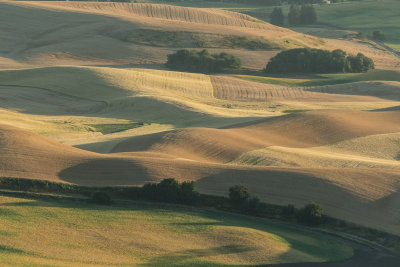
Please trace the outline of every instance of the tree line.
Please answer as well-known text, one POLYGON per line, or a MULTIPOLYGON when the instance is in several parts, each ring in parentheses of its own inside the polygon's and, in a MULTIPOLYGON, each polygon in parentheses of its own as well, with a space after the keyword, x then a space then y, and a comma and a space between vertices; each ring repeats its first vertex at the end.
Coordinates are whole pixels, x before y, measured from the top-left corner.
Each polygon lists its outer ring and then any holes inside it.
MULTIPOLYGON (((288 4, 319 4, 326 3, 326 0, 208 0, 208 2, 224 2, 244 4, 250 4, 264 6, 276 6, 288 4)), ((352 1, 361 1, 359 0, 330 0, 331 3, 345 2, 352 1)), ((177 0, 160 0, 163 2, 177 2, 177 0)), ((138 0, 136 0, 125 0, 127 1, 134 2, 138 0)))
MULTIPOLYGON (((193 181, 189 181, 181 183, 172 178, 167 178, 158 183, 147 183, 140 187, 133 189, 125 189, 125 193, 130 199, 153 201, 167 203, 172 203, 188 205, 205 206, 211 206, 222 210, 262 217, 268 217, 281 218, 287 220, 294 220, 299 223, 311 226, 316 226, 324 222, 323 210, 321 206, 312 201, 308 202, 304 207, 297 209, 292 205, 282 206, 276 206, 262 202, 257 196, 252 195, 247 187, 241 184, 236 185, 229 187, 229 191, 228 198, 224 197, 218 197, 200 194, 197 190, 193 181)), ((98 191, 93 193, 90 201, 97 204, 106 205, 113 204, 110 195, 106 192, 102 191, 98 191)))
POLYGON ((280 52, 280 53, 270 59, 264 71, 267 73, 281 73, 285 74, 292 73, 344 73, 348 72, 355 73, 365 72, 374 68, 374 63, 372 59, 367 57, 360 52, 356 56, 352 55, 348 55, 345 51, 339 49, 332 51, 308 48, 298 48, 280 52))
POLYGON ((236 69, 240 67, 241 63, 240 59, 230 54, 226 53, 215 54, 211 54, 205 49, 201 51, 183 49, 167 56, 167 60, 166 67, 174 70, 183 71, 202 73, 212 73, 221 72, 228 69, 236 69))
MULTIPOLYGON (((304 4, 300 6, 298 5, 291 5, 287 18, 290 26, 304 25, 315 24, 317 21, 317 13, 313 5, 309 4, 304 4)), ((283 13, 282 8, 276 6, 273 10, 270 16, 270 23, 279 26, 285 26, 285 17, 283 13)))

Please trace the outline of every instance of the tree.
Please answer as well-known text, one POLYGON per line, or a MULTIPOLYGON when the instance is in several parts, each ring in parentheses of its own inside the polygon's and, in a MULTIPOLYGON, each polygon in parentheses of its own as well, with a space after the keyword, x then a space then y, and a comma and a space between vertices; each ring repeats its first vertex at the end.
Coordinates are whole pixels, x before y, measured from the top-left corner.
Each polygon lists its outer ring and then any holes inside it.
POLYGON ((271 24, 279 26, 283 26, 284 24, 284 16, 281 8, 275 7, 272 12, 270 18, 271 20, 271 24))
POLYGON ((282 211, 282 215, 286 217, 291 217, 295 215, 295 209, 294 205, 290 204, 286 205, 288 206, 283 207, 282 211))
POLYGON ((162 201, 175 203, 178 202, 179 198, 179 194, 180 188, 179 184, 176 180, 172 178, 168 178, 161 181, 157 186, 157 191, 158 199, 162 201))
POLYGON ((302 5, 300 15, 300 23, 303 24, 315 24, 317 21, 317 14, 315 9, 313 5, 309 4, 305 5, 302 5))
POLYGON ((373 32, 373 39, 379 41, 384 41, 385 39, 384 33, 381 31, 379 30, 377 30, 373 32))
POLYGON ((318 225, 322 223, 323 215, 323 208, 318 204, 312 201, 311 200, 310 202, 303 207, 303 208, 298 211, 297 216, 296 216, 299 222, 307 225, 314 226, 318 225))
POLYGON ((375 68, 374 63, 372 59, 367 57, 361 53, 359 53, 355 56, 348 56, 349 66, 349 72, 359 73, 360 72, 365 72, 371 69, 373 69, 375 68))
POLYGON ((236 206, 242 207, 249 203, 248 202, 248 201, 250 197, 250 193, 248 189, 248 188, 243 185, 239 184, 240 185, 236 185, 229 188, 229 197, 233 204, 238 205, 236 206))
POLYGON ((265 72, 270 73, 334 73, 357 72, 365 72, 371 69, 374 69, 374 62, 369 58, 360 53, 356 56, 347 55, 345 51, 337 49, 331 52, 327 50, 304 48, 297 48, 280 52, 276 56, 272 57, 265 68, 265 72))
POLYGON ((168 60, 167 59, 166 67, 176 70, 183 71, 205 73, 212 73, 221 72, 227 69, 232 69, 239 68, 241 65, 240 59, 239 59, 232 55, 225 53, 215 54, 211 54, 205 49, 201 51, 183 49, 167 56, 168 60))
POLYGON ((349 63, 346 57, 347 55, 345 51, 338 49, 333 51, 332 52, 332 58, 331 62, 332 66, 332 69, 340 73, 346 73, 349 68, 349 63))
POLYGON ((186 204, 193 204, 197 202, 199 197, 199 193, 196 190, 195 182, 191 181, 192 182, 182 182, 180 185, 180 202, 186 204))
POLYGON ((298 25, 300 24, 300 20, 301 14, 300 9, 298 5, 291 5, 290 8, 288 15, 288 21, 289 25, 294 26, 298 25))
POLYGON ((254 197, 250 197, 248 203, 248 211, 255 213, 257 213, 257 210, 258 212, 261 206, 261 201, 258 196, 252 196, 254 197))

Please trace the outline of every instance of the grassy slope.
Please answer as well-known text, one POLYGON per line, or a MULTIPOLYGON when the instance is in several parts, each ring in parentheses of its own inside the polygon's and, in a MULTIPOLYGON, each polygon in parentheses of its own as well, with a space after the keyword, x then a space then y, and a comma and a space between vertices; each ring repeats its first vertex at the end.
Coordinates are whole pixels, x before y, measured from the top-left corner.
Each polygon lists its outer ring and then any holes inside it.
POLYGON ((220 214, 212 212, 192 211, 165 206, 151 205, 131 205, 127 207, 103 207, 90 204, 40 201, 0 196, 0 262, 11 265, 49 264, 56 266, 76 265, 85 266, 116 264, 115 265, 160 266, 237 266, 268 263, 333 261, 342 260, 352 256, 352 249, 339 243, 287 228, 237 216, 220 214))
MULTIPOLYGON (((68 107, 60 110, 59 105, 43 107, 43 103, 38 103, 36 94, 28 98, 17 95, 19 101, 4 100, 0 112, 0 121, 21 127, 65 141, 80 138, 94 138, 95 142, 100 142, 102 135, 92 125, 110 124, 121 125, 115 128, 116 132, 129 123, 146 123, 140 130, 150 129, 147 133, 175 128, 191 126, 211 126, 216 127, 254 119, 259 116, 269 115, 268 111, 260 110, 258 103, 251 107, 247 104, 237 103, 237 109, 230 109, 224 108, 226 101, 218 100, 213 97, 213 88, 209 77, 205 75, 143 69, 126 69, 91 67, 52 67, 48 68, 9 71, 0 71, 1 84, 25 86, 21 91, 33 91, 35 87, 49 89, 52 94, 47 102, 58 101, 63 94, 84 99, 80 107, 83 110, 94 103, 103 103, 105 107, 96 112, 72 112, 68 107)), ((128 132, 114 134, 116 138, 134 135, 139 129, 128 132)), ((70 103, 76 103, 75 99, 69 99, 70 103)), ((75 144, 81 144, 85 142, 81 140, 75 144)), ((16 91, 12 87, 9 92, 16 91)))
POLYGON ((359 168, 400 168, 399 160, 400 150, 400 138, 399 133, 390 134, 372 135, 365 137, 356 138, 325 146, 306 148, 290 148, 278 146, 273 146, 245 153, 231 163, 264 166, 282 166, 305 167, 314 167, 359 168))
POLYGON ((387 38, 385 43, 395 49, 399 49, 400 43, 400 30, 399 26, 400 22, 400 16, 398 11, 400 8, 400 2, 396 0, 374 0, 376 1, 352 2, 344 4, 332 5, 321 5, 317 6, 317 11, 319 15, 319 20, 324 23, 328 23, 337 26, 362 32, 366 35, 371 36, 373 31, 380 30, 384 32, 387 38))
MULTIPOLYGON (((400 17, 398 11, 400 8, 400 2, 396 0, 373 0, 371 1, 358 1, 327 5, 315 5, 317 12, 319 21, 325 23, 347 29, 359 31, 367 35, 371 36, 373 31, 378 30, 382 30, 385 34, 387 38, 385 43, 389 46, 400 51, 400 29, 398 26, 400 22, 400 17)), ((269 15, 274 7, 264 6, 259 6, 225 3, 217 3, 204 1, 200 2, 194 2, 184 1, 186 2, 174 3, 174 5, 178 5, 198 7, 202 7, 219 8, 248 14, 265 21, 270 21, 269 15)), ((288 14, 289 6, 282 6, 284 14, 288 14)))
MULTIPOLYGON (((221 89, 227 90, 228 98, 220 98, 209 77, 205 75, 144 69, 127 69, 96 67, 50 67, 0 72, 0 79, 2 84, 22 86, 26 87, 2 87, 3 98, 1 102, 0 117, 1 122, 31 130, 71 145, 75 145, 95 151, 106 152, 123 138, 184 127, 219 127, 277 114, 281 111, 294 109, 345 108, 366 110, 384 108, 398 105, 398 103, 374 99, 360 100, 357 96, 351 100, 348 96, 335 97, 335 95, 326 94, 321 98, 319 92, 320 102, 309 102, 308 98, 295 98, 286 103, 280 98, 273 100, 255 97, 252 101, 248 101, 250 96, 246 84, 239 86, 246 101, 229 97, 236 94, 228 85, 234 86, 239 85, 233 80, 224 82, 221 89), (103 135, 100 130, 106 126, 111 134, 103 135), (138 128, 128 126, 143 123, 144 125, 138 128), (341 103, 346 98, 347 103, 341 103)), ((398 72, 384 71, 377 71, 364 74, 327 75, 315 80, 272 78, 253 76, 239 76, 242 78, 270 83, 279 83, 292 86, 296 85, 345 82, 361 80, 398 79, 398 72)), ((251 87, 258 84, 262 87, 263 83, 254 83, 248 88, 254 91, 255 96, 265 88, 251 87)), ((281 88, 285 92, 291 89, 281 88)))
POLYGON ((371 112, 328 111, 292 114, 286 117, 229 129, 192 128, 168 133, 146 136, 119 144, 118 148, 120 152, 133 152, 125 154, 96 154, 62 145, 49 139, 29 132, 3 125, 0 129, 2 138, 0 160, 0 172, 2 176, 48 180, 94 186, 139 185, 146 182, 160 180, 166 177, 173 177, 181 181, 191 180, 196 181, 200 192, 225 196, 228 187, 240 183, 247 186, 264 201, 282 205, 289 203, 299 206, 312 199, 321 204, 329 215, 396 234, 399 232, 397 222, 400 215, 397 204, 400 199, 398 194, 400 186, 397 170, 370 168, 326 168, 260 167, 226 164, 244 153, 267 146, 312 147, 332 144, 360 136, 365 136, 374 134, 399 132, 399 121, 398 112, 371 112), (206 163, 215 160, 221 163, 206 163))
MULTIPOLYGON (((380 30, 384 32, 386 36, 385 44, 399 51, 400 43, 400 30, 398 26, 400 22, 400 18, 398 11, 400 8, 400 2, 396 0, 373 0, 371 1, 358 1, 327 5, 315 5, 317 11, 319 23, 320 22, 328 24, 346 29, 359 31, 368 36, 372 36, 372 32, 376 30, 380 30)), ((238 12, 242 12, 263 20, 269 21, 269 15, 274 7, 249 7, 240 7, 231 9, 228 7, 222 7, 230 10, 234 10, 238 12)), ((284 14, 288 13, 289 7, 283 7, 284 14)))
POLYGON ((151 5, 120 3, 104 3, 24 2, 6 1, 0 3, 0 16, 4 19, 4 23, 0 26, 0 34, 8 37, 0 45, 0 67, 7 68, 20 68, 25 64, 32 66, 71 65, 101 65, 156 64, 165 63, 166 55, 177 49, 170 46, 184 47, 193 47, 193 40, 190 36, 200 39, 197 46, 204 47, 225 48, 234 47, 230 52, 237 55, 243 59, 244 65, 257 68, 264 63, 262 59, 269 57, 270 51, 251 51, 256 54, 251 60, 247 60, 248 50, 242 50, 248 45, 233 45, 228 39, 236 43, 238 37, 244 38, 249 41, 260 40, 269 46, 289 46, 283 41, 287 38, 293 41, 292 45, 297 46, 322 44, 318 38, 308 37, 289 30, 284 30, 266 23, 261 23, 257 20, 246 15, 218 10, 209 10, 189 8, 173 7, 166 5, 151 5), (160 35, 156 32, 162 32, 168 47, 164 48, 157 47, 160 43, 160 35), (188 40, 179 44, 181 35, 189 35, 188 40), (141 30, 146 36, 137 36, 141 30), (133 41, 129 37, 133 34, 133 41))
POLYGON ((193 47, 193 41, 205 47, 214 47, 211 52, 219 52, 223 49, 241 58, 245 67, 260 70, 276 51, 251 51, 246 49, 258 42, 261 47, 269 46, 287 48, 302 47, 306 46, 330 49, 341 48, 350 53, 362 51, 366 55, 374 58, 377 66, 388 69, 400 64, 399 60, 393 55, 361 43, 339 40, 322 39, 265 23, 243 14, 214 9, 203 9, 176 7, 168 5, 155 5, 116 3, 38 2, 5 1, 0 3, 0 15, 5 21, 0 27, 0 34, 8 37, 0 46, 0 68, 20 68, 25 66, 82 65, 98 65, 161 64, 165 62, 166 55, 177 49, 181 34, 187 33, 190 38, 181 44, 181 47, 193 47), (170 47, 156 47, 152 45, 159 45, 157 31, 162 31, 170 47), (137 30, 144 30, 145 36, 134 37, 131 43, 129 36, 137 30), (244 43, 238 45, 237 42, 241 43, 240 38, 245 38, 244 43), (191 36, 196 36, 194 41, 191 36))

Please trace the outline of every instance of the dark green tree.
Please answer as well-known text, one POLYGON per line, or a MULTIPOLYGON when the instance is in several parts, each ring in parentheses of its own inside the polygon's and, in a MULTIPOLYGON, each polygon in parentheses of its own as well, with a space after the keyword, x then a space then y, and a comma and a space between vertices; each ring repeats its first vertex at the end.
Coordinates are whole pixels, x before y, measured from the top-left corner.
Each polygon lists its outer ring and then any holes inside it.
POLYGON ((289 25, 294 26, 299 25, 301 21, 301 13, 300 9, 298 5, 291 5, 290 8, 288 15, 288 21, 289 25))
POLYGON ((289 217, 291 217, 295 215, 295 210, 296 212, 294 205, 290 204, 286 205, 288 206, 283 207, 282 212, 282 216, 289 217))
POLYGON ((303 24, 315 24, 317 21, 317 14, 315 9, 313 5, 309 4, 305 4, 307 5, 302 5, 300 15, 300 23, 303 24))
POLYGON ((383 32, 379 30, 375 31, 373 33, 373 39, 379 41, 383 41, 385 40, 385 36, 383 32))
POLYGON ((161 181, 157 186, 157 198, 162 201, 175 203, 178 202, 179 198, 180 185, 179 184, 176 180, 172 178, 168 178, 161 181))
POLYGON ((211 54, 205 49, 201 51, 183 49, 169 55, 167 60, 166 67, 174 70, 190 72, 208 73, 212 73, 221 72, 227 69, 232 69, 239 68, 241 65, 240 59, 239 59, 232 55, 225 53, 215 54, 211 54))
POLYGON ((371 58, 366 57, 362 54, 358 54, 357 56, 346 56, 346 52, 339 50, 330 51, 317 49, 305 48, 297 48, 284 51, 271 58, 264 70, 268 73, 333 73, 356 72, 365 72, 371 69, 374 69, 374 63, 371 58))
POLYGON ((179 193, 180 202, 186 204, 193 204, 197 202, 199 197, 199 193, 196 190, 195 182, 191 181, 189 182, 182 182, 180 185, 180 195, 179 193))
POLYGON ((309 202, 309 203, 305 205, 302 209, 299 210, 296 216, 299 222, 307 225, 314 226, 321 224, 323 219, 323 208, 318 204, 312 201, 309 202))
POLYGON ((250 197, 248 203, 248 211, 256 213, 260 208, 261 206, 261 201, 258 196, 252 196, 254 197, 250 197))
POLYGON ((271 14, 270 19, 271 24, 279 26, 283 26, 284 24, 284 16, 281 8, 275 7, 277 8, 274 8, 271 14))
POLYGON ((331 52, 331 60, 330 64, 332 65, 331 68, 331 69, 337 71, 335 72, 343 73, 347 72, 349 68, 349 62, 346 57, 347 55, 345 51, 338 49, 331 52))
POLYGON ((359 73, 362 72, 366 72, 371 69, 374 69, 374 63, 372 59, 367 57, 361 53, 359 53, 355 56, 348 56, 349 66, 349 72, 359 73))
POLYGON ((250 193, 248 189, 248 188, 243 185, 239 184, 240 185, 236 185, 229 188, 229 197, 233 204, 234 204, 240 207, 246 206, 250 197, 250 193))

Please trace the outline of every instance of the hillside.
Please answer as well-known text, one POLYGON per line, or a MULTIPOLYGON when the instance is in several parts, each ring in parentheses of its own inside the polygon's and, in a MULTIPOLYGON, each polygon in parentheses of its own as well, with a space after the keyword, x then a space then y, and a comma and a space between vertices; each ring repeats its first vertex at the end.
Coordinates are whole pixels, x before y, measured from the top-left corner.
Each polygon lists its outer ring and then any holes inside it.
MULTIPOLYGON (((278 85, 248 81, 228 76, 214 76, 138 68, 84 67, 48 67, 8 71, 0 71, 0 89, 2 93, 0 115, 0 122, 31 130, 70 145, 77 145, 83 148, 99 152, 108 152, 124 138, 186 127, 208 127, 218 128, 271 116, 276 116, 300 110, 335 109, 374 110, 400 106, 400 96, 396 82, 374 82, 314 87, 278 85), (105 134, 104 127, 108 128, 105 134)), ((371 78, 383 76, 370 74, 371 78)))
MULTIPOLYGON (((179 181, 194 181, 199 192, 218 196, 226 196, 231 185, 243 184, 264 202, 284 206, 290 204, 300 207, 311 200, 321 205, 327 215, 399 236, 400 207, 400 58, 379 44, 342 35, 346 31, 324 26, 320 29, 281 28, 240 12, 263 14, 270 8, 249 7, 228 10, 182 6, 198 6, 204 2, 188 1, 174 3, 181 6, 160 4, 68 1, 22 1, 0 0, 0 122, 0 177, 33 179, 95 187, 137 186, 171 177, 179 181), (281 51, 299 47, 345 50, 349 54, 363 53, 374 60, 377 69, 364 73, 268 75, 262 71, 269 59, 281 51), (181 49, 207 49, 212 53, 228 52, 242 59, 243 68, 210 75, 166 70, 167 55, 181 49)), ((345 258, 325 253, 330 250, 348 251, 329 242, 265 225, 261 227, 245 219, 214 217, 214 213, 201 213, 172 210, 162 211, 164 207, 149 210, 138 204, 131 209, 116 205, 109 208, 79 203, 83 205, 26 200, 0 196, 0 260, 12 265, 35 264, 74 265, 116 265, 164 266, 167 261, 177 262, 176 266, 201 266, 250 265, 270 263, 315 262, 345 258), (86 249, 89 257, 83 260, 86 249)), ((357 25, 349 25, 349 11, 337 15, 348 28, 359 27, 365 22, 354 3, 321 6, 317 9, 334 8, 339 13, 346 4, 359 20, 357 25)), ((387 24, 376 24, 389 29, 397 19, 390 17, 387 24)), ((361 3, 370 12, 376 2, 361 3)), ((365 30, 371 31, 371 25, 365 23, 365 30)), ((326 22, 335 14, 326 14, 326 22)), ((388 36, 394 41, 394 29, 388 36)), ((382 0, 383 6, 393 0, 382 0)))
MULTIPOLYGON (((196 180, 200 191, 213 194, 226 194, 228 187, 234 184, 243 183, 264 200, 273 203, 293 203, 300 206, 310 199, 316 200, 323 205, 327 213, 333 216, 398 234, 396 223, 400 215, 396 209, 399 198, 397 191, 400 186, 398 172, 387 169, 305 168, 236 166, 231 164, 211 163, 210 159, 222 161, 235 158, 242 153, 258 147, 261 140, 246 141, 248 136, 267 135, 273 133, 265 123, 258 123, 231 130, 213 130, 208 133, 216 132, 203 142, 211 144, 196 155, 188 145, 196 148, 196 143, 186 138, 187 150, 146 149, 146 141, 140 138, 142 152, 114 153, 106 155, 88 152, 62 145, 40 136, 8 126, 1 126, 2 136, 9 136, 1 142, 1 176, 40 179, 96 186, 135 185, 142 184, 147 181, 160 180, 166 177, 174 177, 179 180, 196 180), (218 131, 233 131, 219 146, 215 142, 215 137, 219 135, 218 131), (238 138, 234 143, 227 144, 234 135, 238 138), (345 200, 347 204, 345 208, 341 204, 345 200), (237 140, 244 144, 238 145, 237 140), (224 145, 226 150, 221 151, 224 145), (228 149, 228 145, 233 147, 228 149)), ((360 124, 361 130, 346 129, 342 136, 336 137, 328 132, 315 141, 321 144, 364 134, 378 132, 367 125, 360 124)), ((381 125, 381 132, 398 131, 397 117, 391 117, 396 113, 386 112, 381 115, 373 116, 378 120, 384 118, 388 121, 381 125)), ((304 140, 290 142, 289 146, 305 146, 316 143, 304 132, 298 134, 304 140)), ((277 131, 289 127, 290 120, 271 122, 271 128, 277 131)), ((154 138, 149 138, 147 145, 155 144, 154 138)), ((281 138, 275 137, 276 142, 288 142, 281 138)), ((184 138, 176 144, 183 147, 184 138)), ((132 147, 124 143, 125 151, 132 147)), ((163 143, 168 146, 168 140, 163 143)), ((193 135, 193 131, 187 130, 193 135)), ((299 122, 299 126, 304 124, 299 122)))
POLYGON ((314 111, 312 112, 299 113, 276 118, 272 118, 242 126, 225 129, 216 129, 198 128, 178 130, 173 132, 154 134, 151 138, 148 136, 138 137, 122 142, 114 148, 112 152, 142 151, 144 146, 147 151, 160 152, 182 158, 227 163, 243 153, 260 148, 272 146, 282 146, 290 148, 312 147, 336 143, 341 141, 369 135, 400 132, 400 112, 371 112, 349 111, 314 111))
POLYGON ((73 266, 135 265, 146 266, 226 266, 239 263, 243 265, 273 263, 318 262, 343 260, 352 256, 353 252, 350 247, 327 238, 281 226, 236 216, 156 204, 132 204, 125 206, 101 207, 97 205, 67 201, 62 202, 0 196, 1 211, 0 219, 3 223, 1 227, 0 260, 3 265, 32 265, 73 266))
POLYGON ((5 22, 0 27, 0 34, 8 37, 0 46, 0 65, 7 69, 32 66, 71 65, 158 65, 165 62, 166 55, 179 48, 209 48, 213 53, 225 49, 241 58, 245 67, 261 69, 279 49, 307 46, 330 49, 340 48, 352 53, 361 51, 374 59, 378 68, 393 68, 399 65, 400 60, 392 54, 361 43, 349 41, 318 38, 277 27, 240 13, 210 9, 188 8, 153 4, 103 3, 11 1, 1 1, 0 6, 0 14, 5 22))

